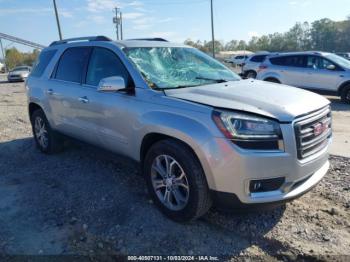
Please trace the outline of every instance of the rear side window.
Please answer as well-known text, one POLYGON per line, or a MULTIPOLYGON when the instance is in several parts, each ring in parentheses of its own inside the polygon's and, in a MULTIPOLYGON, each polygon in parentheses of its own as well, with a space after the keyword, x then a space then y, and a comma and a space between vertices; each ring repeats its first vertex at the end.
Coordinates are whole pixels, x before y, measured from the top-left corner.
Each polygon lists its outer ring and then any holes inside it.
POLYGON ((31 73, 31 76, 36 77, 41 77, 45 70, 47 66, 50 62, 53 57, 57 51, 58 50, 48 50, 46 51, 42 51, 39 56, 34 66, 34 68, 31 73))
POLYGON ((261 62, 259 63, 263 62, 267 55, 256 55, 258 56, 253 56, 250 60, 250 61, 255 62, 261 62))
POLYGON ((270 58, 271 63, 275 65, 287 66, 294 67, 306 67, 306 56, 300 55, 297 55, 293 56, 286 56, 270 58))
POLYGON ((73 82, 81 83, 82 77, 86 64, 88 60, 91 49, 90 47, 74 47, 66 50, 61 57, 58 63, 55 76, 56 79, 73 82))
POLYGON ((86 84, 95 86, 99 86, 98 85, 101 79, 108 77, 115 76, 119 76, 124 78, 126 86, 129 86, 130 81, 129 80, 129 75, 127 70, 114 52, 105 48, 95 47, 92 52, 90 60, 86 77, 86 84))

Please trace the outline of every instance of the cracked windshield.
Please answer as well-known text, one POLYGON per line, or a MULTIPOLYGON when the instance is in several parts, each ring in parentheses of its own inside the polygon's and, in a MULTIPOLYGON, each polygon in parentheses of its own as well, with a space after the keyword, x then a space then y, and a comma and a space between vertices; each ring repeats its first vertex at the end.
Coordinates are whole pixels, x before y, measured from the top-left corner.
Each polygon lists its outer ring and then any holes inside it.
POLYGON ((140 48, 131 48, 124 50, 127 55, 132 61, 147 81, 148 85, 152 88, 166 89, 188 87, 238 80, 241 78, 240 77, 215 60, 196 49, 183 47, 155 47, 149 48, 144 47, 140 48))

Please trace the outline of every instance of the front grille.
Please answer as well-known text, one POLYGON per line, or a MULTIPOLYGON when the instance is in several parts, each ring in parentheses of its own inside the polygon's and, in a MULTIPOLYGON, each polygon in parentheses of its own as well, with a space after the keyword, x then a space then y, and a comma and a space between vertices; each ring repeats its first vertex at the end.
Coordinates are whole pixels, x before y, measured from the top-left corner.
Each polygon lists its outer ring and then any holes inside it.
POLYGON ((18 75, 11 75, 8 77, 13 78, 18 78, 22 76, 18 75))
POLYGON ((328 145, 328 141, 332 134, 331 125, 331 112, 330 107, 327 107, 303 117, 297 120, 294 125, 296 140, 297 147, 298 159, 304 159, 318 152, 328 145))

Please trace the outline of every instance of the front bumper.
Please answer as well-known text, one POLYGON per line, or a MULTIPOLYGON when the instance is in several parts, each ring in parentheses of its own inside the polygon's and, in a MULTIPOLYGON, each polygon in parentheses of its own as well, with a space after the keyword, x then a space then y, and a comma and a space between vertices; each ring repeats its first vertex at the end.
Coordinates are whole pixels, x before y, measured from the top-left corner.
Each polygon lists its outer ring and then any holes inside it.
POLYGON ((216 138, 204 145, 204 153, 200 158, 207 177, 209 186, 212 191, 235 195, 241 204, 254 204, 280 202, 288 201, 297 197, 307 192, 319 182, 326 174, 329 168, 328 153, 328 149, 331 139, 328 142, 327 146, 320 151, 306 159, 299 160, 297 156, 297 149, 294 131, 292 124, 282 124, 281 127, 284 139, 284 152, 267 152, 244 150, 235 145, 230 141, 224 138, 216 138), (249 185, 250 181, 255 180, 279 178, 280 176, 285 178, 283 185, 277 190, 255 193, 249 192, 249 185))
POLYGON ((9 82, 16 81, 25 81, 27 77, 21 76, 8 76, 7 78, 9 82))

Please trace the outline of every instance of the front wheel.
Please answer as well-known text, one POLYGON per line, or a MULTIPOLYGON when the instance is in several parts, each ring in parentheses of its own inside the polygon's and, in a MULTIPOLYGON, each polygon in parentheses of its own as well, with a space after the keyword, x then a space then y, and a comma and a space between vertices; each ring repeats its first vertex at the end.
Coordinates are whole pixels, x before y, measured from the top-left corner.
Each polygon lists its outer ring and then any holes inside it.
POLYGON ((350 103, 350 85, 348 86, 347 86, 342 90, 341 95, 341 100, 346 103, 350 103))
POLYGON ((211 201, 210 194, 205 175, 198 160, 192 151, 185 145, 175 140, 170 139, 160 141, 153 145, 148 151, 144 161, 143 169, 149 192, 152 198, 155 203, 165 215, 176 221, 183 222, 194 220, 205 214, 211 206, 211 201))

